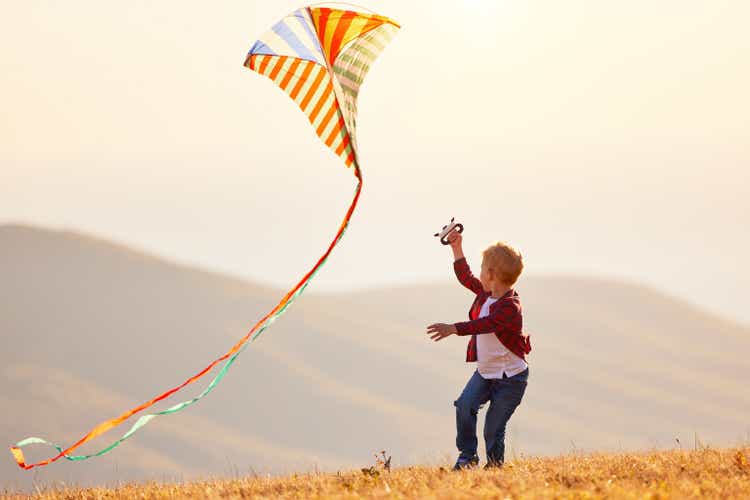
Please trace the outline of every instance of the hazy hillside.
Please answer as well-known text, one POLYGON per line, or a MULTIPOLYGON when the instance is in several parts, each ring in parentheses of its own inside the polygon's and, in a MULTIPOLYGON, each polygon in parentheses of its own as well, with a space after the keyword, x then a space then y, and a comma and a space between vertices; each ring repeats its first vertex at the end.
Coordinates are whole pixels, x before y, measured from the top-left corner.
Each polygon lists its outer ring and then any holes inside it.
MULTIPOLYGON (((371 464, 373 450, 387 449, 397 464, 432 463, 454 455, 454 401, 474 366, 463 362, 466 339, 454 337, 433 344, 424 333, 427 323, 464 321, 472 296, 453 279, 451 259, 446 256, 445 282, 346 294, 315 294, 315 281, 287 313, 248 348, 219 387, 203 401, 183 413, 158 420, 108 456, 82 463, 59 463, 39 470, 36 481, 57 479, 98 483, 109 479, 184 477, 253 470, 278 472, 371 464)), ((185 267, 81 234, 2 225, 0 237, 0 439, 7 444, 32 434, 67 445, 98 423, 181 382, 222 353, 280 299, 284 291, 185 267)), ((525 401, 514 417, 509 435, 512 453, 552 454, 573 448, 610 449, 672 446, 675 438, 692 443, 695 434, 713 444, 734 444, 750 433, 750 396, 746 388, 750 330, 697 310, 651 289, 625 283, 570 277, 530 277, 518 285, 533 346, 530 383, 525 401)), ((33 475, 18 469, 7 452, 0 459, 0 485, 26 486, 33 475)), ((97 450, 120 435, 115 429, 82 451, 97 450)), ((50 450, 27 448, 29 459, 44 459, 50 450)), ((180 399, 172 398, 164 406, 199 392, 206 385, 199 383, 180 399)))

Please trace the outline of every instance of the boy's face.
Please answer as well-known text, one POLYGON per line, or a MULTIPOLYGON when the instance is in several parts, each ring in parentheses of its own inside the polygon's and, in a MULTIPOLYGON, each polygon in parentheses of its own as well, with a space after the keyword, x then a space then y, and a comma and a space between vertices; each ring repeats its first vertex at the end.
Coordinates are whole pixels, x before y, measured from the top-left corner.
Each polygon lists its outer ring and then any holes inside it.
POLYGON ((483 259, 481 267, 480 277, 479 278, 482 284, 483 288, 486 292, 491 292, 494 287, 498 287, 503 286, 503 283, 498 280, 495 275, 488 267, 483 259))

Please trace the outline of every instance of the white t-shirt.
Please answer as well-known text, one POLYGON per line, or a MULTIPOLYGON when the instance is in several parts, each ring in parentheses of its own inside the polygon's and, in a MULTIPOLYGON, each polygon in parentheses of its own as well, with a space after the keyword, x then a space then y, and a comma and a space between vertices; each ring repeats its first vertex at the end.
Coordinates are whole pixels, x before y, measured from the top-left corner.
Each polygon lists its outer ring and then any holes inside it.
MULTIPOLYGON (((526 362, 507 349, 499 340, 494 333, 477 334, 477 368, 481 376, 486 379, 502 378, 504 372, 508 378, 525 370, 528 366, 526 362)), ((480 311, 479 318, 488 316, 490 305, 496 302, 499 298, 488 297, 485 301, 480 311)))

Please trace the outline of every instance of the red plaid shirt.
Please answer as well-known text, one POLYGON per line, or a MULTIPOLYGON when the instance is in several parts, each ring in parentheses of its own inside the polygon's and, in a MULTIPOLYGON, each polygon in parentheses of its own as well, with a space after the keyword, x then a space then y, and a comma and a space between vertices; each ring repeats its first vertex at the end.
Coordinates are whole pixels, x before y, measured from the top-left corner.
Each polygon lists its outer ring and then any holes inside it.
POLYGON ((525 360, 525 355, 531 351, 530 337, 523 333, 522 309, 519 296, 515 290, 511 289, 489 307, 489 316, 478 318, 483 304, 492 293, 484 291, 480 280, 473 275, 465 258, 463 257, 454 262, 454 271, 460 283, 476 294, 475 298, 469 311, 469 317, 470 321, 455 323, 458 336, 472 335, 467 348, 466 362, 473 362, 477 360, 477 346, 476 335, 494 333, 502 344, 517 356, 525 360))

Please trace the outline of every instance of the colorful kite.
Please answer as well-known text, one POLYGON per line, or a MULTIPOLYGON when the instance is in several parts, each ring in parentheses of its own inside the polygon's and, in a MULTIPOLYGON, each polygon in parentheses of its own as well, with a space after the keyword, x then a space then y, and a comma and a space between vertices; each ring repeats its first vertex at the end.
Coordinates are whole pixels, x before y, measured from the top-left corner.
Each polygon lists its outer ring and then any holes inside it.
POLYGON ((115 418, 102 422, 67 449, 37 437, 26 438, 10 448, 18 465, 25 469, 46 465, 63 457, 71 461, 80 461, 108 453, 154 418, 178 412, 203 398, 219 383, 240 353, 283 313, 288 306, 301 294, 345 232, 360 195, 362 182, 356 147, 356 108, 359 89, 371 65, 399 28, 398 24, 387 18, 371 13, 311 6, 293 12, 274 25, 271 30, 254 44, 246 57, 245 66, 271 79, 291 97, 307 116, 316 133, 329 148, 342 158, 347 167, 353 167, 358 182, 353 200, 333 241, 311 270, 282 298, 280 302, 225 354, 212 362, 205 368, 179 385, 115 418), (122 423, 130 417, 154 405, 203 377, 222 361, 226 361, 214 378, 198 396, 174 405, 164 410, 144 415, 137 419, 128 431, 108 446, 95 453, 87 455, 69 455, 73 450, 122 423), (40 462, 27 464, 21 448, 31 444, 45 444, 58 449, 58 454, 40 462))

